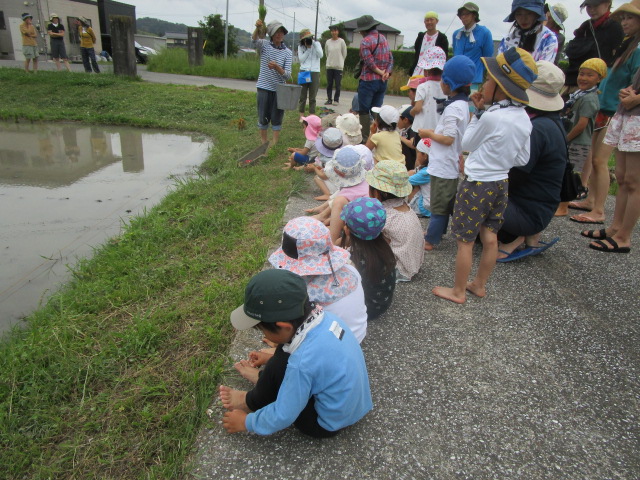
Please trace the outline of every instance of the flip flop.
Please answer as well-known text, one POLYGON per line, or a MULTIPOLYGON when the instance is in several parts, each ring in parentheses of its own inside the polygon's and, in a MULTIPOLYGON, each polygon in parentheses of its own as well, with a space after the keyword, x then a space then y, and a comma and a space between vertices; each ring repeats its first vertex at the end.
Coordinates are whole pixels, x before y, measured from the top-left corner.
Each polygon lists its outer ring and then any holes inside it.
POLYGON ((528 256, 535 255, 535 249, 531 247, 527 247, 525 248, 513 251, 510 255, 504 258, 495 260, 500 263, 510 262, 516 260, 527 257, 528 256))
POLYGON ((581 236, 593 239, 600 240, 607 238, 606 229, 602 229, 598 230, 589 230, 580 232, 581 236))
MULTIPOLYGON (((505 258, 509 257, 511 254, 511 253, 504 250, 499 249, 498 252, 505 255, 504 259, 505 258)), ((499 259, 495 260, 498 261, 502 260, 503 259, 497 260, 499 259)))
POLYGON ((576 210, 585 211, 589 212, 590 211, 593 209, 589 208, 588 208, 581 205, 578 202, 572 201, 568 203, 568 208, 576 210))
POLYGON ((607 237, 602 240, 597 240, 594 242, 589 244, 589 248, 593 249, 597 251, 605 252, 610 253, 630 253, 630 247, 620 247, 617 242, 610 237, 607 237), (611 245, 606 245, 605 241, 611 245))
POLYGON ((534 254, 533 252, 532 256, 538 255, 546 250, 552 246, 559 241, 560 237, 555 237, 555 238, 548 242, 539 241, 540 246, 534 247, 529 247, 534 249, 534 254))
POLYGON ((594 220, 587 216, 582 214, 581 214, 570 217, 569 219, 574 222, 582 224, 604 224, 604 220, 600 221, 598 221, 594 220))

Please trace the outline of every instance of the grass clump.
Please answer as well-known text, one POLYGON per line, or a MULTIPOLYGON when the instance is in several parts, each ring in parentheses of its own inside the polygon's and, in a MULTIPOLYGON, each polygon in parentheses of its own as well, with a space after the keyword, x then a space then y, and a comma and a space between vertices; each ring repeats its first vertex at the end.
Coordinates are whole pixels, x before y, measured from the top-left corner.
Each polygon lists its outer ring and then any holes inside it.
POLYGON ((214 88, 152 84, 114 76, 42 71, 33 76, 16 69, 0 69, 0 119, 14 121, 71 121, 167 128, 212 136, 214 146, 198 177, 181 181, 163 201, 144 216, 132 219, 122 234, 105 243, 92 257, 72 267, 72 280, 41 309, 31 315, 25 327, 11 331, 0 343, 0 467, 4 479, 41 478, 176 478, 182 476, 196 436, 206 419, 205 411, 212 399, 227 359, 226 353, 233 334, 227 314, 241 302, 245 283, 263 265, 268 248, 278 241, 285 200, 296 184, 295 175, 285 174, 277 166, 285 159, 287 145, 301 143, 296 115, 286 115, 281 145, 271 149, 268 160, 246 169, 236 168, 235 160, 260 144, 255 129, 238 130, 238 117, 252 124, 255 110, 255 94, 214 88))

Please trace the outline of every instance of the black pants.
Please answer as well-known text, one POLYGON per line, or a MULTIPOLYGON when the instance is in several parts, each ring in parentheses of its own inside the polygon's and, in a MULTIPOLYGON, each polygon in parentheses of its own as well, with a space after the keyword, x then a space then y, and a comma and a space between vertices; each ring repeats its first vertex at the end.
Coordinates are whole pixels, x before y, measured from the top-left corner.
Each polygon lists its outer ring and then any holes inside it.
POLYGON ((330 101, 339 102, 340 93, 341 89, 341 83, 343 72, 342 70, 332 69, 326 69, 327 79, 327 99, 330 101), (332 90, 334 81, 335 83, 335 95, 332 100, 332 90))
MULTIPOLYGON (((285 374, 289 358, 289 354, 282 350, 282 345, 279 345, 276 349, 274 356, 268 361, 260 375, 255 387, 251 391, 247 392, 246 399, 246 404, 250 410, 255 411, 268 405, 276 400, 281 385, 285 374)), ((315 409, 315 399, 311 397, 308 403, 298 417, 294 422, 294 426, 300 430, 304 434, 317 438, 328 438, 336 435, 339 431, 328 431, 319 425, 317 412, 315 409)))

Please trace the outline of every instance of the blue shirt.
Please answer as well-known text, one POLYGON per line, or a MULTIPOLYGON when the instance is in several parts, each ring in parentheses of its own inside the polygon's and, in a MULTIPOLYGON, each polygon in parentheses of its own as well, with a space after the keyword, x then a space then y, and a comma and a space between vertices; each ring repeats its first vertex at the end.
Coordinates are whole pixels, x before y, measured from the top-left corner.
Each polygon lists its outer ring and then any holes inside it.
POLYGON ((599 90, 603 93, 599 94, 600 110, 612 117, 617 109, 620 102, 618 95, 620 90, 630 86, 633 82, 633 78, 637 70, 640 66, 640 44, 623 64, 619 64, 615 69, 609 68, 607 77, 600 83, 599 90))
POLYGON ((319 425, 330 431, 335 431, 353 424, 360 420, 372 407, 372 402, 367 371, 362 351, 354 335, 341 321, 337 316, 325 311, 323 321, 309 332, 298 348, 290 355, 284 378, 279 391, 276 401, 246 416, 245 425, 248 431, 263 435, 268 435, 292 425, 307 404, 310 398, 314 396, 319 425))
POLYGON ((469 36, 464 33, 464 28, 456 30, 453 35, 453 55, 465 55, 473 61, 476 67, 476 72, 472 83, 482 83, 485 69, 480 57, 493 57, 493 42, 492 35, 488 28, 478 24, 476 24, 472 32, 474 37, 474 42, 469 42, 469 36), (459 40, 458 33, 461 32, 459 40))

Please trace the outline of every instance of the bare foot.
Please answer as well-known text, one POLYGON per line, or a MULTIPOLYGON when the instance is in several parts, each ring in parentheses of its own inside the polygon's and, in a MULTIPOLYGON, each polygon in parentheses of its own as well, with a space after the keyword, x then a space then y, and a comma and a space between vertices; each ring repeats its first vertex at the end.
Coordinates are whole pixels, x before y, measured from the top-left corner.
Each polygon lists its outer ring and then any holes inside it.
POLYGON ((286 171, 291 169, 292 167, 290 165, 286 165, 288 166, 282 167, 283 172, 284 171, 286 171))
POLYGON ((304 169, 306 167, 302 166, 295 166, 291 168, 295 169, 293 170, 299 171, 304 169))
POLYGON ((240 410, 251 413, 246 404, 246 393, 248 392, 233 389, 227 386, 221 385, 219 388, 219 396, 224 408, 231 410, 240 410))
POLYGON ((235 369, 240 373, 242 377, 254 384, 256 384, 258 380, 259 376, 259 370, 251 365, 248 360, 242 360, 234 364, 235 369))
POLYGON ((427 251, 431 251, 435 249, 435 245, 434 245, 429 242, 425 240, 424 245, 424 250, 427 251))
POLYGON ((318 207, 314 207, 316 208, 305 209, 305 212, 311 214, 318 214, 320 213, 320 209, 319 211, 318 207))
POLYGON ((438 286, 433 288, 432 293, 437 296, 455 303, 461 304, 465 303, 466 299, 466 295, 458 296, 454 294, 454 288, 442 287, 438 286))
POLYGON ((466 291, 480 298, 482 298, 486 296, 486 288, 484 287, 480 287, 475 284, 475 282, 469 282, 466 287, 466 291))
POLYGON ((329 200, 329 195, 322 195, 314 197, 315 200, 320 201, 325 201, 329 200))

